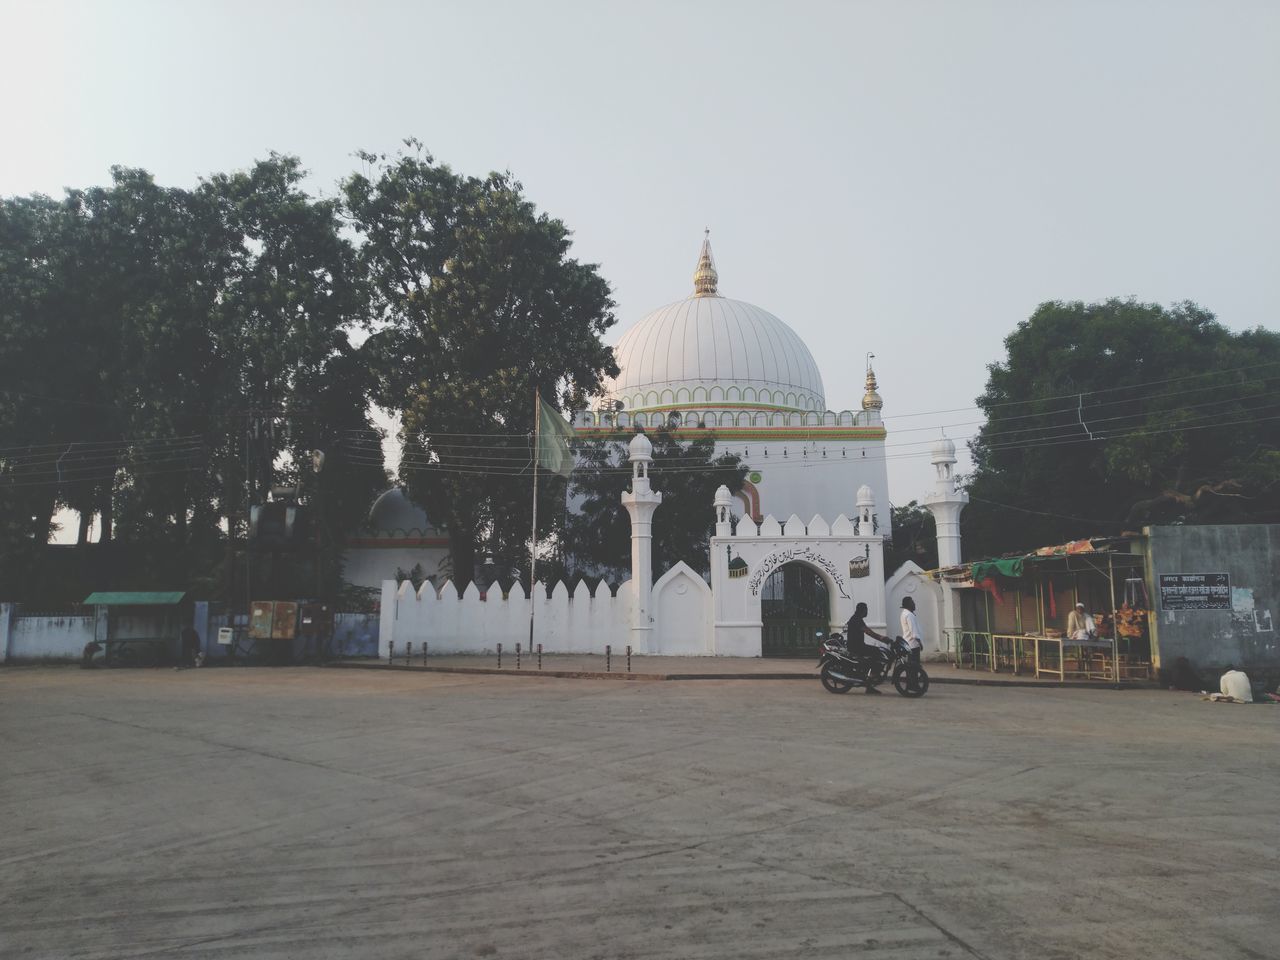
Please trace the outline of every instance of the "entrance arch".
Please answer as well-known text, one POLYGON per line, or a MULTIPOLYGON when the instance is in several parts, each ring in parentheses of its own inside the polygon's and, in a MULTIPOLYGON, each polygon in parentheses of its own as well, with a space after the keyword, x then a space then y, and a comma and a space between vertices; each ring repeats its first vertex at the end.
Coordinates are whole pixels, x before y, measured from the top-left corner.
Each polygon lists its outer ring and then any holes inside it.
POLYGON ((793 561, 781 565, 768 576, 761 589, 762 655, 766 657, 815 657, 818 646, 816 633, 827 633, 834 616, 831 593, 825 578, 814 568, 804 563, 793 561))

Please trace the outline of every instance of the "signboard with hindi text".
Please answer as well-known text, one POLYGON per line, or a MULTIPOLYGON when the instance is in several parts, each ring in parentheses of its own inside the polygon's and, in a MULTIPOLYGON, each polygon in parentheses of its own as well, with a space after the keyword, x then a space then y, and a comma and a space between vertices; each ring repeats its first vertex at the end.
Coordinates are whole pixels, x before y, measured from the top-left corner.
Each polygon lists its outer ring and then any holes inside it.
POLYGON ((1163 610, 1230 610, 1232 605, 1229 573, 1203 573, 1199 574, 1160 574, 1159 579, 1160 604, 1163 610))

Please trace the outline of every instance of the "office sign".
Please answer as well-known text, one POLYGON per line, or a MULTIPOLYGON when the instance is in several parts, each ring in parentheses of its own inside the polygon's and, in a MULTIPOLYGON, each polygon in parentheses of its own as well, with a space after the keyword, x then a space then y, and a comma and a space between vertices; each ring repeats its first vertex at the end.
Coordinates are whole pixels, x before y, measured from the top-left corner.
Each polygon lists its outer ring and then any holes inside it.
POLYGON ((1202 573, 1198 574, 1166 574, 1158 576, 1161 607, 1166 610, 1204 610, 1217 609, 1230 610, 1232 605, 1229 573, 1202 573))

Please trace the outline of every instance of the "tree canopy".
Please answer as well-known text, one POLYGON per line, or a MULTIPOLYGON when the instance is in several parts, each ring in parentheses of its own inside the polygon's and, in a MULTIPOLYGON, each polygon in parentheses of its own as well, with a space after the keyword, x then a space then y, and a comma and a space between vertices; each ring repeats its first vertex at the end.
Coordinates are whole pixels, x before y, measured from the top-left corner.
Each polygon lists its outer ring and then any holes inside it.
MULTIPOLYGON (((296 474, 300 450, 335 445, 343 428, 366 428, 370 381, 348 335, 363 321, 362 288, 352 245, 343 235, 336 202, 312 198, 300 188, 305 172, 296 158, 274 155, 241 172, 209 176, 192 189, 163 188, 146 171, 114 167, 110 186, 68 191, 61 202, 40 196, 0 200, 0 376, 8 401, 0 414, 0 496, 6 521, 0 524, 0 580, 9 594, 30 599, 58 590, 75 597, 86 585, 179 586, 210 597, 242 592, 244 567, 232 547, 244 530, 246 507, 265 498, 268 486, 296 474), (79 511, 82 549, 93 517, 100 527, 91 565, 51 566, 47 543, 57 506, 79 511)), ((345 492, 324 497, 324 528, 348 530, 373 491, 386 483, 381 464, 348 464, 339 456, 331 459, 322 483, 345 492)), ((337 574, 331 563, 328 588, 336 588, 337 574)), ((309 593, 323 583, 308 575, 309 593)))
POLYGON ((987 388, 977 402, 988 418, 971 446, 975 467, 966 484, 972 501, 962 517, 967 556, 989 555, 1089 535, 1113 534, 1157 522, 1280 521, 1280 411, 1275 404, 1280 380, 1280 334, 1262 329, 1233 333, 1192 302, 1167 307, 1114 298, 1098 304, 1046 302, 1005 339, 1006 359, 990 366, 987 388))
MULTIPOLYGON (((679 439, 664 427, 650 435, 653 446, 650 474, 654 489, 663 494, 663 503, 654 515, 652 533, 653 573, 655 577, 682 560, 705 575, 710 571, 706 544, 714 529, 713 501, 716 489, 723 484, 734 494, 741 490, 748 468, 735 454, 714 455, 715 437, 712 431, 691 439, 679 439)), ((565 518, 559 544, 559 558, 569 576, 602 577, 616 583, 630 577, 631 530, 629 516, 621 504, 621 495, 630 486, 632 470, 628 458, 628 437, 600 438, 586 440, 580 444, 578 465, 570 480, 569 495, 574 505, 565 518)))
MULTIPOLYGON (((461 589, 471 580, 481 557, 487 554, 500 569, 512 570, 526 554, 531 524, 530 471, 535 389, 556 409, 579 409, 618 369, 600 336, 615 323, 609 286, 595 267, 570 257, 571 233, 562 222, 538 211, 509 173, 476 178, 457 174, 409 140, 406 151, 394 157, 361 155, 372 171, 351 176, 343 185, 348 215, 361 240, 360 255, 369 284, 376 329, 368 344, 376 371, 378 404, 401 415, 405 454, 401 471, 410 493, 449 534, 454 585, 461 589)), ((548 535, 563 513, 563 484, 541 484, 540 534, 548 535)))

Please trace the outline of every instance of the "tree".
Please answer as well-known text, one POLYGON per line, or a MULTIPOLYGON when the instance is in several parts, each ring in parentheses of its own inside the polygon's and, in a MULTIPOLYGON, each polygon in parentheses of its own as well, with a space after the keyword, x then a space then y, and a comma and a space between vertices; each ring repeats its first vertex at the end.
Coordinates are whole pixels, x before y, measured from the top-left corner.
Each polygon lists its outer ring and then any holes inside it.
POLYGON ((988 419, 971 445, 975 469, 967 484, 972 501, 963 516, 967 553, 992 554, 1088 535, 1113 534, 1151 522, 1280 520, 1280 429, 1275 400, 1280 382, 1280 334, 1260 329, 1232 334, 1208 312, 1189 302, 1169 307, 1115 299, 1098 304, 1045 302, 1006 339, 1007 359, 990 367, 988 386, 978 402, 988 419))
MULTIPOLYGON (((681 560, 705 576, 709 571, 707 542, 714 530, 713 500, 718 487, 725 484, 733 494, 742 489, 748 468, 735 454, 714 454, 715 438, 711 431, 689 440, 681 440, 662 427, 649 436, 653 444, 653 461, 650 472, 654 489, 663 493, 663 502, 654 514, 652 557, 655 578, 681 560)), ((632 469, 628 459, 628 438, 592 438, 581 443, 578 464, 570 480, 569 494, 571 503, 559 541, 559 555, 568 576, 602 576, 616 583, 630 577, 631 534, 629 517, 619 498, 630 485, 632 469)))
MULTIPOLYGON (((526 551, 530 522, 529 471, 535 388, 556 409, 577 409, 601 389, 603 378, 618 373, 611 351, 599 338, 615 321, 609 288, 596 267, 570 258, 571 236, 564 223, 539 212, 508 173, 466 178, 439 164, 414 141, 407 141, 407 151, 394 158, 361 154, 374 173, 353 175, 344 185, 346 209, 359 236, 360 255, 370 286, 370 313, 379 327, 369 343, 377 359, 379 405, 402 414, 405 455, 401 473, 410 493, 449 534, 455 584, 460 589, 471 580, 481 551, 491 554, 500 567, 512 568, 526 551)), ((544 532, 550 532, 558 511, 540 512, 544 532)), ((556 485, 546 484, 542 496, 553 499, 556 485)))
POLYGON ((885 567, 886 577, 897 571, 905 563, 911 560, 926 570, 938 567, 938 552, 935 520, 931 512, 913 500, 902 507, 891 507, 892 539, 886 546, 885 567))
MULTIPOLYGON (((340 532, 385 482, 379 450, 364 450, 358 462, 336 449, 351 430, 370 428, 368 365, 347 334, 362 321, 362 283, 351 244, 342 235, 336 200, 313 200, 299 186, 305 174, 297 158, 274 154, 244 171, 210 176, 192 190, 159 187, 146 171, 113 167, 111 186, 69 191, 61 203, 38 197, 0 201, 0 380, 17 400, 0 411, 0 559, 25 576, 23 594, 39 579, 32 558, 45 551, 53 510, 59 502, 81 512, 81 542, 95 513, 112 562, 101 570, 118 586, 169 584, 212 594, 219 565, 226 596, 240 599, 233 546, 244 533, 247 502, 261 502, 274 481, 300 478, 314 448, 333 448, 324 475, 313 482, 329 543, 328 588, 335 589, 340 532), (12 541, 18 535, 29 538, 31 557, 12 541)), ((306 578, 310 593, 327 579, 313 571, 306 578)))

